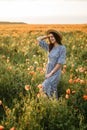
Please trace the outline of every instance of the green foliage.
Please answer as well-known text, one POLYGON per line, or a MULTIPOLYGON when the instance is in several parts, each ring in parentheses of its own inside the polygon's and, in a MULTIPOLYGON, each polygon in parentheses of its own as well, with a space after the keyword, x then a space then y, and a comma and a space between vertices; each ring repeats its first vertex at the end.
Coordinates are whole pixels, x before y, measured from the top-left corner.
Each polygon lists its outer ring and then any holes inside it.
POLYGON ((63 65, 61 79, 58 85, 58 92, 59 98, 57 101, 54 94, 50 99, 39 94, 38 84, 41 84, 44 79, 45 70, 47 61, 47 53, 42 49, 38 45, 36 39, 38 35, 42 35, 44 33, 41 31, 31 31, 23 34, 19 34, 16 30, 14 36, 12 36, 10 30, 7 36, 0 36, 0 42, 1 40, 0 47, 0 101, 3 101, 0 105, 0 124, 4 126, 6 130, 8 130, 14 126, 18 130, 87 130, 87 122, 86 124, 87 118, 87 72, 86 68, 87 64, 87 58, 86 47, 87 45, 86 34, 80 31, 70 32, 63 32, 64 37, 62 42, 66 46, 67 50, 67 54, 66 63, 64 67, 63 65), (30 88, 27 92, 25 89, 25 85, 29 85, 30 88), (67 93, 67 88, 69 90, 67 93))

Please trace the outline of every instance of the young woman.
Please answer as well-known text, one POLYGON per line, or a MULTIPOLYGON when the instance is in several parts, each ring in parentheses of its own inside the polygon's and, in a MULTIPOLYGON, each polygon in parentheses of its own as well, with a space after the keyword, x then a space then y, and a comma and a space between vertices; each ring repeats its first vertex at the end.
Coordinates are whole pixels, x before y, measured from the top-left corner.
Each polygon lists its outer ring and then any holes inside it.
POLYGON ((55 30, 52 29, 47 31, 47 35, 45 36, 41 36, 37 38, 39 45, 44 49, 49 52, 48 55, 48 62, 46 70, 45 79, 43 83, 42 82, 43 90, 48 96, 49 97, 51 97, 55 91, 56 95, 56 98, 58 98, 57 87, 60 79, 62 66, 65 62, 66 56, 66 47, 61 43, 62 37, 61 33, 55 30), (44 41, 44 40, 48 38, 49 40, 49 44, 44 41))

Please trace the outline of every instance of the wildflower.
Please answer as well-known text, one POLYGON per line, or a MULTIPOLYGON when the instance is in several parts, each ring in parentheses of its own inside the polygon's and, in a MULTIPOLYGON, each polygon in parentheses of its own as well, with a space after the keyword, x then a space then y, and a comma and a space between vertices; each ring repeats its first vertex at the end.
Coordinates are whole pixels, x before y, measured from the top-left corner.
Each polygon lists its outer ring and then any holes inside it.
POLYGON ((34 81, 36 79, 33 78, 30 80, 34 81))
POLYGON ((66 91, 66 94, 70 94, 70 90, 69 87, 66 91))
POLYGON ((69 79, 69 83, 73 83, 73 79, 69 79))
POLYGON ((39 89, 43 88, 42 84, 39 84, 38 87, 39 89))
POLYGON ((80 70, 77 69, 74 71, 78 72, 80 70))
POLYGON ((4 128, 1 124, 0 126, 0 130, 4 130, 4 128))
POLYGON ((87 87, 85 90, 87 91, 87 87))
POLYGON ((15 127, 13 127, 9 130, 16 130, 15 127))
POLYGON ((39 92, 37 95, 38 99, 41 95, 39 92))
POLYGON ((0 99, 0 105, 2 105, 2 101, 0 99))
POLYGON ((74 64, 70 65, 73 67, 74 67, 74 64))
POLYGON ((36 55, 33 55, 33 57, 36 57, 36 55))
POLYGON ((28 73, 31 75, 34 75, 35 73, 36 72, 32 71, 28 73))
POLYGON ((7 61, 8 64, 10 62, 10 58, 8 56, 6 61, 7 61))
POLYGON ((30 90, 30 86, 29 85, 25 85, 25 89, 26 91, 30 90))
POLYGON ((75 94, 77 92, 74 90, 72 90, 72 94, 75 94))
POLYGON ((35 67, 31 66, 30 65, 30 69, 33 69, 35 67))
POLYGON ((29 62, 30 60, 31 59, 26 59, 26 62, 29 62))
POLYGON ((27 109, 30 110, 31 108, 31 106, 27 106, 27 109))
POLYGON ((30 68, 26 69, 29 70, 30 70, 30 68))
POLYGON ((6 58, 5 54, 4 56, 3 54, 2 58, 6 58))
POLYGON ((37 67, 36 70, 39 71, 37 70, 41 71, 42 69, 43 68, 37 67))
POLYGON ((80 82, 80 78, 77 78, 76 81, 76 83, 80 82))
POLYGON ((80 80, 80 84, 84 84, 85 83, 84 80, 80 80))
POLYGON ((74 78, 73 83, 76 83, 77 81, 77 79, 75 79, 74 78))
POLYGON ((65 96, 66 99, 69 99, 69 95, 67 93, 65 96))
POLYGON ((12 70, 12 66, 8 66, 7 70, 12 70))
POLYGON ((84 95, 83 98, 85 100, 87 100, 87 95, 84 95))
POLYGON ((85 70, 85 68, 81 67, 80 69, 79 67, 79 72, 84 72, 85 70))
POLYGON ((38 64, 38 62, 36 61, 33 63, 38 64))

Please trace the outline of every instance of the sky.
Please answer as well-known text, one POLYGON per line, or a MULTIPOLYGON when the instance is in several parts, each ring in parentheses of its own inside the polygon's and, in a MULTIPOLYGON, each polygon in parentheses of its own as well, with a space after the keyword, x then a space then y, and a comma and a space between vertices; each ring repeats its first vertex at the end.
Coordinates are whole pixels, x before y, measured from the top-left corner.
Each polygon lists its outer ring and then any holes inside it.
POLYGON ((23 22, 31 24, 82 24, 87 23, 87 0, 0 0, 0 21, 18 22, 23 22))

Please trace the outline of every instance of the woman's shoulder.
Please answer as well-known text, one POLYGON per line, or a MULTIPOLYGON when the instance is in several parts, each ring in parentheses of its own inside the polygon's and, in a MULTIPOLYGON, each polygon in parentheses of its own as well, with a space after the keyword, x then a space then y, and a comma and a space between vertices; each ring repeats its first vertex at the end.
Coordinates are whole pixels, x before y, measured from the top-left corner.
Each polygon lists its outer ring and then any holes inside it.
POLYGON ((60 45, 60 49, 66 49, 66 46, 64 45, 60 45))

